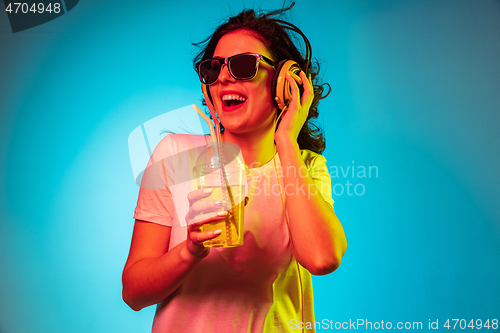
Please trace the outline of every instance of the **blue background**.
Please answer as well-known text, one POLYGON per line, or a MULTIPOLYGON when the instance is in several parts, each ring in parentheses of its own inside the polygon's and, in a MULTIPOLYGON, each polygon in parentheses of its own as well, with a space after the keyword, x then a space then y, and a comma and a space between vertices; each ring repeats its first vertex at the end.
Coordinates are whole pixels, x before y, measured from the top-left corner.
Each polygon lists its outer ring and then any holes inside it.
MULTIPOLYGON (((442 325, 447 318, 469 319, 500 319, 500 177, 500 133, 500 1, 493 0, 344 1, 298 2, 289 17, 309 38, 322 65, 324 80, 332 85, 332 94, 320 104, 321 119, 326 133, 328 166, 337 168, 377 166, 379 172, 368 179, 346 174, 332 179, 336 186, 335 209, 345 228, 349 246, 341 267, 331 275, 314 278, 317 320, 421 321, 426 329, 429 318, 442 325), (364 195, 347 195, 347 181, 364 186, 364 195)), ((162 113, 201 101, 199 82, 191 66, 195 50, 190 43, 204 39, 226 16, 247 7, 280 8, 282 1, 211 1, 96 1, 81 1, 73 10, 53 21, 13 35, 5 12, 0 14, 0 325, 1 333, 74 332, 150 332, 154 307, 134 313, 121 299, 121 272, 128 253, 133 224, 132 216, 138 192, 131 170, 127 144, 128 134, 142 123, 162 113)))

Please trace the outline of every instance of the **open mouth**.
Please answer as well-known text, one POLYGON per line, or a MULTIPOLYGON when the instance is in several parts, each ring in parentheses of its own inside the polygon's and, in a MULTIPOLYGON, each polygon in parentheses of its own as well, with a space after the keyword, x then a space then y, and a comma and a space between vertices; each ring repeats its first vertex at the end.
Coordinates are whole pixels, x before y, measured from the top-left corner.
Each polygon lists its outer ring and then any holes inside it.
POLYGON ((228 107, 235 106, 239 105, 243 103, 247 100, 247 98, 238 94, 227 94, 222 96, 222 100, 223 106, 228 107))

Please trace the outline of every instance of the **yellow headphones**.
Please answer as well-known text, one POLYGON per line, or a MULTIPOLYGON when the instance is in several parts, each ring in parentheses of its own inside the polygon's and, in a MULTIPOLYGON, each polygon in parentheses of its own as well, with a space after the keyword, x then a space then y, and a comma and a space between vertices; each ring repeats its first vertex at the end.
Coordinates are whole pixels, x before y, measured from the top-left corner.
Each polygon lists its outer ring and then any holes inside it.
POLYGON ((289 82, 286 79, 286 73, 289 73, 292 78, 299 84, 300 88, 302 84, 302 81, 299 75, 301 69, 298 63, 292 60, 283 60, 278 63, 275 75, 274 75, 271 87, 271 92, 273 97, 273 101, 275 105, 281 110, 288 106, 289 103, 292 98, 291 90, 289 82))

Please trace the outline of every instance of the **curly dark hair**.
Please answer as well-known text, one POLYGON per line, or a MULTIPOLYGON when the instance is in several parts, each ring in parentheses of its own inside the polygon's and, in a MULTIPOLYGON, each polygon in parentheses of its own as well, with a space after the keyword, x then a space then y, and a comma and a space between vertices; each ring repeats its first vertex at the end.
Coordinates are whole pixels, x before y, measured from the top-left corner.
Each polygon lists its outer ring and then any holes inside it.
MULTIPOLYGON (((314 91, 314 96, 312 104, 309 111, 308 117, 299 134, 297 140, 300 149, 307 149, 320 154, 325 150, 326 143, 321 128, 314 121, 318 116, 318 103, 330 93, 331 89, 328 83, 321 83, 319 76, 319 65, 316 59, 311 64, 310 58, 308 41, 300 30, 293 25, 285 21, 279 19, 279 17, 292 8, 295 3, 292 3, 289 7, 265 13, 261 12, 257 13, 253 10, 245 10, 235 16, 230 18, 216 29, 214 33, 201 42, 192 44, 202 49, 194 58, 193 63, 195 71, 198 71, 198 64, 202 61, 213 57, 214 52, 219 41, 224 35, 230 32, 238 30, 247 30, 255 33, 255 37, 261 41, 269 51, 276 63, 282 60, 287 59, 293 60, 300 64, 306 75, 310 75, 312 80, 314 91), (306 50, 307 50, 305 58, 294 44, 288 31, 292 31, 304 38, 306 50), (328 92, 325 93, 324 85, 328 87, 328 92)), ((281 113, 281 109, 277 112, 281 113)))

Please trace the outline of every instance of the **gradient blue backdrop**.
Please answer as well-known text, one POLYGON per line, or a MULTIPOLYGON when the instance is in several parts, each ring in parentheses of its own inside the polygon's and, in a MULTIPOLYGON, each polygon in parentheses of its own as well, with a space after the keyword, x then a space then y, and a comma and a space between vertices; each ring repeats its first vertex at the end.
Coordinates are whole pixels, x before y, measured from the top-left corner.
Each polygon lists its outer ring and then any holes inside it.
MULTIPOLYGON (((346 230, 349 247, 341 267, 331 275, 314 278, 317 320, 421 321, 426 329, 428 320, 465 319, 500 319, 500 177, 500 132, 500 1, 492 0, 345 1, 298 2, 290 17, 309 38, 322 65, 325 80, 332 85, 332 94, 321 103, 321 120, 326 132, 328 165, 339 169, 339 178, 333 178, 336 211, 346 230), (369 178, 340 174, 340 168, 377 166, 378 173, 369 178), (364 195, 347 195, 347 181, 364 186, 364 195)), ((279 8, 282 1, 144 1, 81 1, 72 11, 49 23, 13 35, 4 12, 0 16, 0 333, 76 332, 149 332, 154 312, 153 306, 136 313, 121 301, 121 272, 127 256, 133 224, 132 216, 138 191, 133 178, 127 148, 127 136, 137 126, 161 113, 200 101, 201 94, 191 61, 195 51, 189 42, 203 40, 225 16, 239 12, 243 7, 279 8)))

